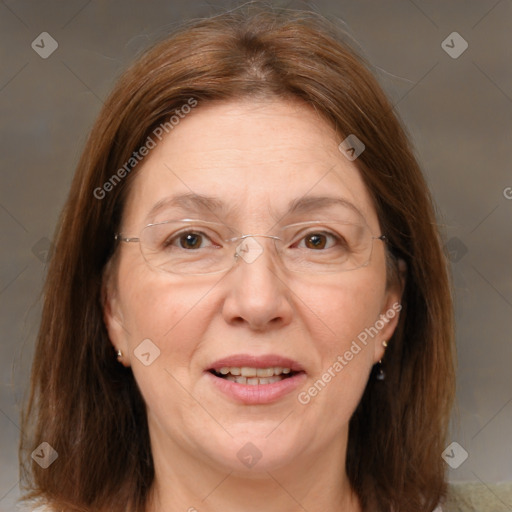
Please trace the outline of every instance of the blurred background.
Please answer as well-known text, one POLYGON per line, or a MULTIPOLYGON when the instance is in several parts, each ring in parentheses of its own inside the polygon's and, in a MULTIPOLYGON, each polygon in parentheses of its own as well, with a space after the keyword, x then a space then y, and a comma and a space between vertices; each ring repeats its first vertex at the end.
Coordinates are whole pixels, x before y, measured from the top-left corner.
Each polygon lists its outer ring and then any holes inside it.
MULTIPOLYGON (((446 251, 452 263, 456 308, 458 363, 457 398, 449 443, 442 455, 449 467, 451 482, 472 482, 496 505, 494 510, 512 510, 512 496, 506 489, 512 481, 512 194, 512 71, 510 61, 512 38, 512 0, 480 0, 428 1, 396 0, 318 0, 314 2, 268 2, 276 5, 317 11, 345 28, 375 69, 378 78, 406 126, 435 199, 446 251)), ((241 3, 224 1, 123 1, 81 0, 55 1, 0 0, 0 227, 1 237, 0 262, 0 511, 14 511, 19 493, 17 451, 20 405, 26 391, 41 307, 41 290, 54 229, 88 132, 116 78, 138 53, 176 27, 182 20, 208 16, 241 3)))

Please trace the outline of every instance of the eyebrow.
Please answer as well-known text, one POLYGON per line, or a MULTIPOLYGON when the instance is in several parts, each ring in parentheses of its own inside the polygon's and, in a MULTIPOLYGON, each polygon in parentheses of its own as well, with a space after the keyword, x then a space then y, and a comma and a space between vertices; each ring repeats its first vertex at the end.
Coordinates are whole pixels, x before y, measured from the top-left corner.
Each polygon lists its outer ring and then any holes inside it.
POLYGON ((317 211, 326 210, 337 206, 341 206, 350 209, 364 219, 362 212, 351 202, 341 197, 325 196, 304 196, 291 201, 288 206, 288 214, 299 213, 308 213, 312 211, 317 211))
MULTIPOLYGON (((192 211, 200 213, 213 213, 217 216, 225 216, 233 211, 233 207, 228 205, 218 198, 194 193, 186 193, 165 198, 159 201, 152 207, 147 216, 147 219, 151 219, 158 213, 163 210, 171 208, 178 208, 188 212, 192 211)), ((303 196, 289 202, 286 214, 301 214, 331 209, 337 206, 341 206, 349 209, 364 219, 362 212, 351 202, 341 197, 325 196, 303 196)))
POLYGON ((163 210, 170 208, 179 208, 183 210, 192 210, 200 212, 211 212, 221 214, 225 214, 227 209, 226 205, 221 200, 211 196, 208 196, 192 193, 182 194, 165 198, 157 202, 148 213, 146 219, 152 219, 158 213, 163 210))

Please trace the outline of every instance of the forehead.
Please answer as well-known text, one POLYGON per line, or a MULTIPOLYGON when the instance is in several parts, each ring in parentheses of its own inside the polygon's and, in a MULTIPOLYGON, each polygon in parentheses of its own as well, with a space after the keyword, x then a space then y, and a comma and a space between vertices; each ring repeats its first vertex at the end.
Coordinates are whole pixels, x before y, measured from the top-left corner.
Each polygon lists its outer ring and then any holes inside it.
POLYGON ((247 229, 280 219, 291 210, 296 214, 313 215, 323 213, 328 216, 328 208, 345 208, 361 215, 371 227, 378 227, 378 221, 368 192, 355 164, 344 157, 338 148, 341 136, 336 134, 333 128, 311 108, 301 103, 279 100, 261 101, 237 101, 200 105, 177 125, 146 157, 134 178, 125 209, 123 225, 137 229, 150 222, 162 220, 167 216, 187 214, 211 214, 224 221, 243 223, 247 229))

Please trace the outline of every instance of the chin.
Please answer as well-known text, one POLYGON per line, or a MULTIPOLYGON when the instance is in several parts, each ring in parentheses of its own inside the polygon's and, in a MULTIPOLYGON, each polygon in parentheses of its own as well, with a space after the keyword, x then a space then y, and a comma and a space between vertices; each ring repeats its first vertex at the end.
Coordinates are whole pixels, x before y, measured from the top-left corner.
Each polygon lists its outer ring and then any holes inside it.
POLYGON ((208 446, 203 446, 202 450, 213 462, 216 468, 246 476, 269 475, 265 472, 271 472, 293 463, 305 449, 304 442, 304 434, 287 431, 277 432, 276 428, 277 422, 272 422, 271 428, 267 428, 270 422, 265 422, 265 428, 257 429, 253 427, 249 430, 245 427, 241 433, 236 433, 236 428, 227 429, 233 437, 224 436, 220 439, 209 437, 208 446))

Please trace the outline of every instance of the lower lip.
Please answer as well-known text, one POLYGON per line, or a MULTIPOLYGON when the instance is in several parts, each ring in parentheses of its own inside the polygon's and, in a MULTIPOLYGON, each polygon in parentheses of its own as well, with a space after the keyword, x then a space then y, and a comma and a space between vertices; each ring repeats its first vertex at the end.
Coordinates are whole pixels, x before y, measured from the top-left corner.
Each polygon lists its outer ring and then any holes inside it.
POLYGON ((206 373, 212 384, 223 393, 232 399, 243 404, 249 405, 268 404, 277 401, 297 388, 306 378, 306 374, 301 372, 274 383, 253 385, 241 384, 218 377, 208 371, 206 373))

